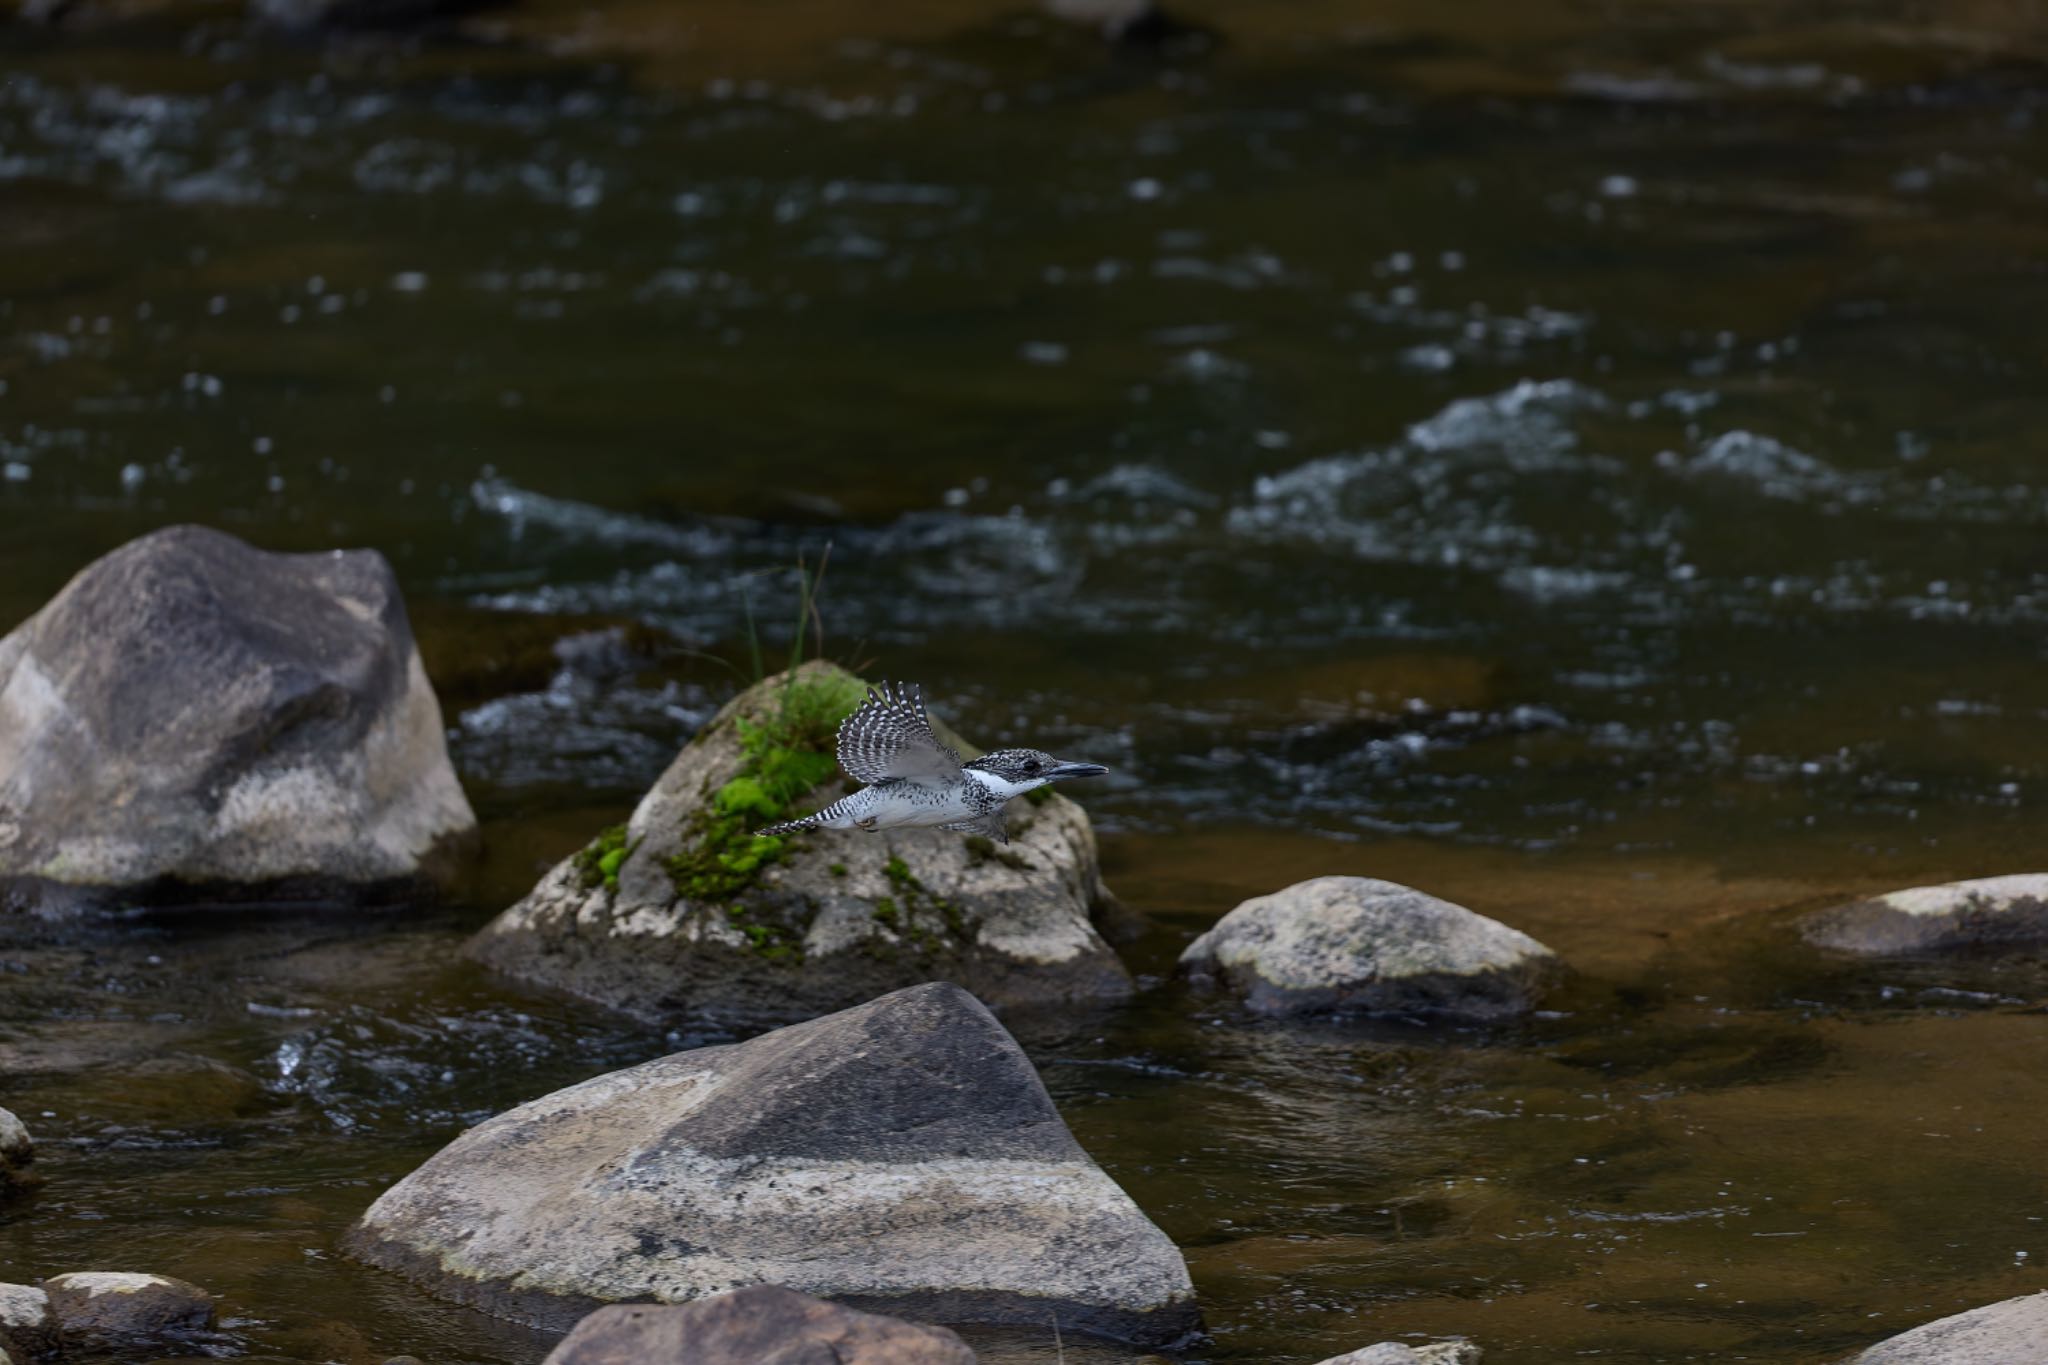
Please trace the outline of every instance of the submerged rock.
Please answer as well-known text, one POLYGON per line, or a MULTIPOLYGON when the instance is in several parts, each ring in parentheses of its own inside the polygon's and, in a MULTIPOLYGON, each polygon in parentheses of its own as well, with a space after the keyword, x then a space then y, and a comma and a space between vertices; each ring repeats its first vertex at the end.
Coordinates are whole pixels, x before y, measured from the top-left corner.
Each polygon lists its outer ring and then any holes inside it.
POLYGON ((120 1272, 83 1272, 57 1275, 42 1281, 51 1307, 66 1335, 153 1336, 171 1332, 202 1330, 214 1325, 215 1313, 213 1298, 201 1287, 167 1275, 120 1272))
POLYGON ((29 1362, 56 1356, 62 1348, 59 1323, 46 1292, 40 1287, 18 1284, 0 1284, 0 1349, 10 1353, 18 1362, 29 1362))
POLYGON ((1313 879, 1237 906, 1183 952, 1179 967, 1197 983, 1221 986, 1243 996, 1253 1011, 1276 1015, 1329 1011, 1454 1014, 1477 1017, 1507 1016, 1529 1011, 1559 964, 1555 954, 1531 937, 1464 908, 1395 883, 1360 877, 1331 876, 1313 879))
POLYGON ((115 895, 142 900, 363 899, 433 875, 475 830, 475 820, 447 758, 439 706, 423 672, 392 570, 374 551, 271 555, 217 531, 181 525, 140 538, 88 566, 36 615, 0 641, 0 903, 54 908, 115 895))
POLYGON ((1986 945, 2048 941, 2048 874, 2015 874, 1901 890, 1817 912, 1801 920, 1800 931, 1809 942, 1822 947, 1866 955, 1904 954, 1986 945))
POLYGON ((937 828, 814 832, 758 839, 750 832, 790 811, 809 812, 848 790, 831 757, 837 724, 865 695, 859 680, 829 664, 810 664, 757 685, 726 706, 680 754, 624 825, 556 867, 528 896, 481 930, 467 951, 498 970, 651 1019, 689 1011, 742 1019, 782 1020, 841 1008, 912 983, 945 978, 994 1006, 1119 999, 1132 991, 1128 974, 1093 922, 1093 911, 1107 904, 1090 823, 1079 807, 1058 795, 1012 802, 1007 846, 937 828), (773 797, 777 780, 797 789, 780 802, 773 797))
POLYGON ((0 1196, 10 1193, 34 1183, 34 1175, 30 1168, 34 1160, 34 1146, 28 1128, 10 1111, 0 1107, 0 1196))
POLYGON ((546 1359, 543 1365, 647 1365, 651 1362, 685 1362, 689 1365, 909 1365, 974 1365, 975 1354, 951 1331, 852 1310, 778 1286, 758 1285, 683 1305, 612 1305, 585 1317, 546 1359))
POLYGON ((758 1283, 776 1283, 864 1310, 935 1322, 1025 1323, 1155 1344, 1180 1339, 1199 1324, 1186 1268, 1176 1248, 1074 1141, 1024 1053, 980 1003, 954 985, 928 984, 738 1044, 683 1052, 558 1091, 475 1126, 378 1199, 348 1235, 352 1252, 449 1298, 536 1325, 565 1327, 597 1304, 627 1300, 688 1301, 758 1283))
POLYGON ((1383 1342, 1325 1360, 1320 1365, 1481 1365, 1484 1353, 1477 1345, 1461 1339, 1416 1346, 1392 1342, 1383 1342))
POLYGON ((325 29, 385 29, 410 27, 448 19, 501 4, 505 0, 246 0, 249 17, 265 24, 296 30, 325 29))
POLYGON ((1845 1365, 2017 1365, 2048 1360, 2048 1291, 2010 1299, 1931 1322, 1881 1342, 1851 1358, 1845 1365))

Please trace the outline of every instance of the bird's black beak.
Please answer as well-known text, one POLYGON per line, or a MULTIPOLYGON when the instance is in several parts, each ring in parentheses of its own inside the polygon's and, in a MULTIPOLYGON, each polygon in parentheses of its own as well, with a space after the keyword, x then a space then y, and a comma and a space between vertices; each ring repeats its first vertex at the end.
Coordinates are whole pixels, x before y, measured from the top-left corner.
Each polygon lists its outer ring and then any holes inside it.
POLYGON ((1091 777, 1104 775, 1109 771, 1106 767, 1096 764, 1072 762, 1063 762, 1056 765, 1047 775, 1050 780, 1078 777, 1091 777))

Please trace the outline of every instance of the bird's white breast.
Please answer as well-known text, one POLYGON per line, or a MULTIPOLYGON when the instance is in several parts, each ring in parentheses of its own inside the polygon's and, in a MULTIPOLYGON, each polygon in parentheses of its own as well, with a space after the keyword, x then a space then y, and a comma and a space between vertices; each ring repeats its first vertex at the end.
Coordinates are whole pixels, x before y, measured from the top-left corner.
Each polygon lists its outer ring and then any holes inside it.
POLYGON ((1006 801, 1042 785, 1042 780, 1025 783, 1014 783, 1002 777, 982 770, 969 768, 964 770, 964 776, 995 793, 1001 800, 1006 801))

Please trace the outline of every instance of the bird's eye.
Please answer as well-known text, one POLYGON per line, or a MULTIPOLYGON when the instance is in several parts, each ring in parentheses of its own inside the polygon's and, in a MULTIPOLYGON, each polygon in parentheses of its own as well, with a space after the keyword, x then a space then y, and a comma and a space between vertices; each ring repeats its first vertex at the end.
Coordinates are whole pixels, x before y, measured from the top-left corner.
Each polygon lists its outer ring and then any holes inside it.
POLYGON ((1039 761, 1035 759, 1025 760, 1024 769, 1028 772, 1038 772, 1041 766, 1039 761))

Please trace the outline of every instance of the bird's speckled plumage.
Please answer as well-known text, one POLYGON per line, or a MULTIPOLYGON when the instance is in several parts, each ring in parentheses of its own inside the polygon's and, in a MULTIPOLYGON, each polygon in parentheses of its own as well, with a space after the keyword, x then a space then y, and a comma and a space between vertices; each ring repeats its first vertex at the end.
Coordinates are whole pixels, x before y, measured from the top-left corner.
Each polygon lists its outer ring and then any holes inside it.
POLYGON ((759 834, 779 834, 818 828, 875 830, 908 826, 937 826, 1008 842, 1003 812, 1010 799, 1063 777, 1099 775, 1106 770, 1094 764, 1065 763, 1039 750, 1022 748, 998 750, 966 763, 933 732, 918 685, 882 683, 870 689, 865 702, 841 724, 837 744, 838 761, 849 777, 864 784, 860 789, 809 816, 764 827, 759 834))

